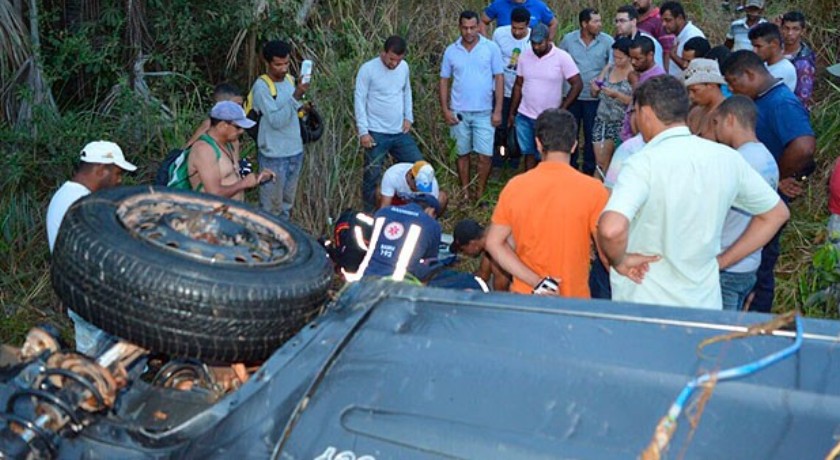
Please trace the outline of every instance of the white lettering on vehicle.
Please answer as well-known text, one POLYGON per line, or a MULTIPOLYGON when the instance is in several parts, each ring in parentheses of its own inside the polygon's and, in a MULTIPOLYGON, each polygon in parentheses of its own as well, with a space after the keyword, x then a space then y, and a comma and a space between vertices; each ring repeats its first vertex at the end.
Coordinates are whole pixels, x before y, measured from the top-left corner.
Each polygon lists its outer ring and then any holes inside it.
POLYGON ((330 446, 320 455, 312 460, 376 460, 374 456, 368 455, 357 456, 353 451, 347 450, 340 452, 339 453, 337 447, 330 446))

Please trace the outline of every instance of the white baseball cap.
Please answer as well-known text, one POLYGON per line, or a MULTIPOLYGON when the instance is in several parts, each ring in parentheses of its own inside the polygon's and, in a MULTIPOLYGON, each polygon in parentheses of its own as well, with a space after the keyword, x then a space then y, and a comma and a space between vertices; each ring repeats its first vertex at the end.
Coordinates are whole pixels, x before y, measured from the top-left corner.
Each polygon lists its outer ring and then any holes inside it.
POLYGON ((130 172, 134 171, 138 168, 126 160, 120 147, 115 143, 108 141, 94 141, 87 144, 82 150, 80 154, 80 158, 82 162, 98 164, 112 164, 116 165, 122 169, 130 172))

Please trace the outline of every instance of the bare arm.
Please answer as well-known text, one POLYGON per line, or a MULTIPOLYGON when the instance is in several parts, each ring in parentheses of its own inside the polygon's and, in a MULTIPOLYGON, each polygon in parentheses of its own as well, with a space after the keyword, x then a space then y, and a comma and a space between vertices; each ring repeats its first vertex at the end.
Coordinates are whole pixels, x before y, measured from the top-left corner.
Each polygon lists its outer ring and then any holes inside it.
POLYGON ((494 76, 495 87, 494 92, 495 102, 494 109, 491 120, 494 127, 498 127, 502 124, 501 115, 502 111, 504 92, 504 77, 501 73, 494 76))
POLYGON ((510 227, 495 224, 491 224, 486 237, 486 249, 501 267, 513 276, 523 281, 526 285, 535 286, 541 281, 542 277, 534 272, 521 261, 507 241, 512 232, 510 227))
POLYGON ((749 225, 742 235, 725 251, 717 257, 720 269, 722 270, 736 263, 748 255, 762 247, 769 242, 781 227, 789 218, 790 214, 786 205, 780 199, 777 204, 769 211, 762 214, 754 215, 749 225))
POLYGON ((660 260, 659 256, 648 256, 637 254, 627 253, 627 247, 629 232, 629 220, 622 214, 612 211, 606 211, 600 216, 597 235, 598 248, 602 251, 611 266, 619 273, 640 284, 649 268, 649 263, 660 260))
POLYGON ((190 146, 198 140, 200 136, 208 131, 210 127, 210 118, 206 118, 196 130, 191 137, 183 147, 186 148, 190 146))
POLYGON ((379 209, 381 209, 391 205, 393 198, 393 196, 387 196, 380 194, 379 197, 379 209))
POLYGON ((488 31, 487 26, 491 25, 492 19, 488 17, 486 13, 482 12, 481 17, 479 23, 479 33, 490 39, 488 35, 488 31))
POLYGON ((193 146, 189 160, 191 164, 191 170, 194 170, 199 182, 203 185, 204 191, 211 194, 227 197, 231 197, 245 190, 256 186, 261 182, 272 177, 274 174, 266 170, 259 173, 252 173, 229 185, 221 185, 222 178, 215 152, 210 146, 203 142, 193 146))
POLYGON ((449 85, 450 79, 441 77, 439 84, 439 100, 444 119, 447 125, 453 126, 458 124, 458 119, 451 110, 449 106, 450 95, 449 92, 449 85))
POLYGON ((794 177, 801 172, 807 169, 809 165, 813 162, 813 157, 816 145, 814 136, 800 136, 791 141, 785 148, 780 158, 779 165, 781 179, 794 177))
POLYGON ((548 25, 549 35, 549 40, 554 41, 558 27, 559 23, 556 17, 556 16, 552 18, 552 19, 548 25))
POLYGON ((562 100, 561 108, 568 109, 577 99, 583 88, 583 83, 580 74, 579 74, 572 77, 567 80, 571 87, 566 97, 562 100))
POLYGON ((511 99, 510 112, 508 121, 508 126, 511 126, 516 115, 518 111, 518 108, 521 102, 523 79, 524 78, 518 75, 512 88, 511 99))

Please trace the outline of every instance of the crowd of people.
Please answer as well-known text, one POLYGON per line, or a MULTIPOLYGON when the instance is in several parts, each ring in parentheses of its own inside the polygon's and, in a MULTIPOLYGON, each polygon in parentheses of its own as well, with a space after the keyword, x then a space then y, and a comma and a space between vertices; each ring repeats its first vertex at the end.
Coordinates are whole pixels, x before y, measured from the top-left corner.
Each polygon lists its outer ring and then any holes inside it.
MULTIPOLYGON (((487 227, 469 218, 456 224, 451 251, 482 259, 478 275, 498 290, 707 308, 770 310, 773 304, 774 268, 779 251, 779 236, 789 213, 786 204, 800 194, 813 166, 815 140, 809 119, 815 75, 814 53, 802 39, 806 18, 795 10, 769 22, 764 16, 764 0, 746 0, 743 18, 733 21, 723 44, 714 47, 678 1, 667 1, 655 8, 649 0, 637 0, 610 13, 587 7, 578 13, 578 29, 557 38, 558 19, 540 0, 495 0, 481 13, 466 10, 457 17, 458 38, 446 47, 440 62, 439 101, 442 121, 449 127, 457 155, 458 190, 444 191, 411 133, 414 119, 407 41, 396 35, 386 39, 380 53, 359 67, 355 82, 354 111, 358 141, 365 155, 361 195, 364 212, 374 213, 369 244, 358 276, 412 276, 430 284, 438 272, 441 229, 438 219, 454 201, 490 205, 486 184, 493 167, 522 168, 503 188, 487 227), (602 32, 608 13, 614 22, 615 36, 602 32), (522 153, 521 166, 511 150, 522 153)), ((284 41, 269 41, 263 48, 266 72, 255 81, 246 98, 230 83, 216 86, 211 114, 184 147, 183 164, 172 169, 171 181, 190 189, 242 200, 246 189, 258 187, 261 208, 287 219, 292 212, 305 153, 298 119, 309 109, 305 101, 309 80, 290 76, 292 47, 284 41), (255 138, 259 171, 240 155, 240 138, 246 129, 255 138)), ((48 234, 51 248, 62 218, 71 203, 88 193, 120 183, 122 172, 134 170, 116 143, 100 141, 85 146, 77 173, 56 192, 48 211, 48 234)))

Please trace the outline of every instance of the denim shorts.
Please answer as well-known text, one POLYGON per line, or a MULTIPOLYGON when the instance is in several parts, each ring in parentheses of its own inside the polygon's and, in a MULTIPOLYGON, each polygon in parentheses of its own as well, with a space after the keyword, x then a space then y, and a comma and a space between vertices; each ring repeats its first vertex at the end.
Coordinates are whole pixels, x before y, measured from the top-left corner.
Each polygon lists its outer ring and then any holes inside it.
POLYGON ((486 111, 463 111, 457 112, 459 119, 459 124, 450 127, 451 136, 455 139, 456 143, 457 155, 462 156, 474 152, 486 156, 492 156, 495 130, 491 121, 492 111, 488 110, 486 111))
POLYGON ((522 156, 523 155, 534 155, 538 161, 540 159, 540 155, 537 149, 535 139, 535 120, 521 114, 517 114, 515 118, 516 133, 522 156))

